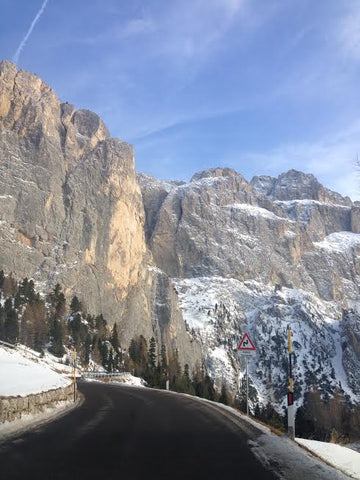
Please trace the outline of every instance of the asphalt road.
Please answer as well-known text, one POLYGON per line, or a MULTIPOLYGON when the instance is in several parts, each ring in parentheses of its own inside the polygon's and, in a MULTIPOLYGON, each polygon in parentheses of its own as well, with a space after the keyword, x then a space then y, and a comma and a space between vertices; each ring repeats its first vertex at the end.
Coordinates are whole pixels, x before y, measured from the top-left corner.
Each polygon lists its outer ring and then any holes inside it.
POLYGON ((94 383, 79 383, 79 389, 85 396, 85 402, 77 409, 57 420, 0 445, 0 480, 22 479, 53 480, 57 479, 72 480, 110 479, 129 480, 175 479, 190 480, 195 479, 220 480, 227 479, 272 480, 276 478, 272 473, 265 470, 252 453, 247 444, 247 440, 256 440, 259 434, 252 426, 217 408, 191 398, 154 390, 94 383))

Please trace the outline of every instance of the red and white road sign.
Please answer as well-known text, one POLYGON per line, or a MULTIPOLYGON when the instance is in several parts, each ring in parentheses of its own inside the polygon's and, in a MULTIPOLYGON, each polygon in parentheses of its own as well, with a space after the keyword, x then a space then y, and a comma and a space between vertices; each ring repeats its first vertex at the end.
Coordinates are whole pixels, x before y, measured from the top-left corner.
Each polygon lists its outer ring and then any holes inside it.
POLYGON ((245 333, 240 342, 237 349, 238 350, 238 354, 250 355, 254 355, 256 352, 256 348, 254 344, 247 333, 245 333))

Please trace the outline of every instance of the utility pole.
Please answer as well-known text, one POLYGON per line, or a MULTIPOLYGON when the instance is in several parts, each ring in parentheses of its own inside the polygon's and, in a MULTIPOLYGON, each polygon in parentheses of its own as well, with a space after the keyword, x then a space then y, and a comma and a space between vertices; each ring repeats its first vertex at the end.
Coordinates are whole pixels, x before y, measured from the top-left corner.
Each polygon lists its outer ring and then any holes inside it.
POLYGON ((289 365, 289 389, 287 397, 288 411, 288 435, 293 441, 295 438, 295 419, 293 399, 293 387, 292 364, 292 351, 291 334, 291 330, 289 324, 287 329, 288 337, 288 343, 289 365))

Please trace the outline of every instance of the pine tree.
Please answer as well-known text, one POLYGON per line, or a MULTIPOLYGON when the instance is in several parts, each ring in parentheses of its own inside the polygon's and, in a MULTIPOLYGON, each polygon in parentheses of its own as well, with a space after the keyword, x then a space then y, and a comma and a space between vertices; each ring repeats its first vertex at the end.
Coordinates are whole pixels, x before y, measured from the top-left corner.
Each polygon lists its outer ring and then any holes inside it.
POLYGON ((5 340, 10 343, 14 344, 18 341, 19 333, 18 315, 15 309, 11 308, 6 314, 4 325, 5 340))
POLYGON ((141 335, 133 339, 132 338, 129 348, 130 368, 134 370, 135 375, 141 376, 145 373, 148 366, 148 352, 147 343, 144 337, 141 335))
POLYGON ((108 332, 107 331, 107 322, 105 318, 104 318, 102 314, 101 314, 95 318, 95 326, 97 330, 98 336, 106 340, 108 332))
POLYGON ((161 355, 160 353, 161 359, 161 366, 162 372, 167 374, 168 366, 168 362, 166 348, 165 344, 162 344, 161 349, 161 355))
POLYGON ((117 354, 119 353, 120 344, 119 339, 117 327, 117 325, 118 324, 114 323, 110 340, 110 342, 114 349, 117 354))
POLYGON ((12 298, 8 297, 9 298, 6 298, 4 305, 5 315, 6 315, 12 310, 13 306, 12 298))
POLYGON ((204 380, 204 384, 205 388, 204 387, 205 393, 205 398, 214 401, 216 396, 213 382, 209 376, 210 375, 206 375, 204 380))
POLYGON ((149 350, 148 357, 149 367, 151 370, 155 370, 156 366, 156 342, 154 337, 151 337, 149 345, 149 350))
POLYGON ((82 310, 82 305, 77 296, 74 296, 71 301, 70 305, 70 309, 72 314, 76 313, 82 310))
POLYGON ((50 334, 52 338, 52 344, 49 350, 56 356, 58 357, 62 357, 64 355, 65 351, 63 343, 63 328, 62 324, 60 320, 55 319, 52 324, 50 334))
POLYGON ((85 340, 84 351, 84 363, 87 367, 88 366, 90 361, 91 347, 92 344, 91 339, 91 335, 88 333, 85 340))
POLYGON ((0 340, 5 340, 5 312, 4 308, 3 308, 0 303, 0 340))
POLYGON ((219 399, 219 403, 223 403, 225 405, 229 405, 229 400, 227 391, 226 386, 224 383, 222 384, 221 393, 219 399))

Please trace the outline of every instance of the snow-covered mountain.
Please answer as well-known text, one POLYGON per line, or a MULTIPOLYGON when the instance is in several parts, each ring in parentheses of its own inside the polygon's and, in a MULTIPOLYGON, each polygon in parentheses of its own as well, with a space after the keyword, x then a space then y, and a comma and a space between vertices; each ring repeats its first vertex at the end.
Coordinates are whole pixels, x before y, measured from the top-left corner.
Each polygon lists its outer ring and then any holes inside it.
POLYGON ((9 62, 0 62, 0 268, 18 280, 30 277, 45 294, 60 282, 68 299, 77 294, 92 313, 104 315, 110 323, 118 322, 121 345, 126 349, 134 336, 155 337, 158 346, 165 344, 169 353, 177 353, 181 365, 188 363, 191 370, 204 360, 219 387, 223 381, 235 391, 244 370, 236 355, 236 346, 243 332, 249 330, 260 352, 250 366, 252 384, 260 401, 275 400, 280 406, 286 390, 286 328, 292 325, 295 356, 296 394, 300 403, 305 390, 315 384, 326 395, 338 388, 355 401, 359 401, 360 332, 359 307, 360 263, 360 205, 322 186, 314 176, 292 170, 277 177, 259 176, 249 181, 231 168, 216 168, 196 173, 189 183, 157 180, 147 175, 136 175, 132 147, 110 136, 105 125, 96 114, 61 102, 51 88, 35 75, 20 70, 9 62))
POLYGON ((331 396, 336 389, 354 403, 360 402, 360 334, 359 306, 360 262, 359 205, 321 186, 314 176, 292 171, 277 177, 256 177, 250 183, 232 169, 212 169, 195 175, 189 183, 179 185, 155 180, 148 176, 139 175, 148 227, 147 238, 157 266, 172 277, 182 313, 190 335, 201 344, 206 364, 218 387, 224 382, 235 392, 241 388, 245 368, 244 361, 238 358, 237 346, 244 332, 248 332, 257 346, 257 356, 249 362, 253 402, 272 403, 281 411, 288 387, 288 360, 287 327, 292 329, 296 404, 300 405, 307 390, 313 387, 321 390, 324 396, 331 396))

